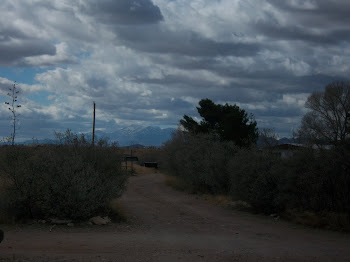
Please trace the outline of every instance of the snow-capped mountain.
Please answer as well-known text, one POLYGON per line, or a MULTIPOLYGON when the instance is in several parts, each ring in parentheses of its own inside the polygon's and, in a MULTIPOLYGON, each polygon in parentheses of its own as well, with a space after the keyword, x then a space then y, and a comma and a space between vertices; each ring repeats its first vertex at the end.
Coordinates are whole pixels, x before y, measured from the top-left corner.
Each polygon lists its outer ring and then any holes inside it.
POLYGON ((108 133, 100 131, 96 131, 97 138, 101 138, 106 137, 111 141, 117 141, 120 146, 124 146, 136 144, 141 144, 147 146, 160 146, 171 138, 171 134, 176 130, 173 128, 168 128, 162 129, 156 126, 141 127, 133 126, 128 126, 130 127, 125 127, 118 129, 112 133, 108 133))
MULTIPOLYGON (((118 145, 122 147, 127 146, 135 145, 152 146, 158 147, 170 139, 172 134, 176 129, 172 128, 167 128, 163 129, 157 126, 139 127, 141 126, 129 126, 127 127, 119 128, 112 132, 104 132, 96 129, 95 136, 95 141, 101 138, 108 138, 108 142, 118 142, 118 145)), ((16 144, 22 144, 26 145, 29 144, 54 144, 58 143, 58 139, 54 138, 46 138, 42 139, 27 140, 21 141, 16 144)), ((84 133, 87 139, 91 139, 92 135, 91 133, 84 133)), ((5 142, 0 142, 0 145, 9 144, 5 142)), ((78 132, 73 132, 74 133, 81 134, 78 132)))

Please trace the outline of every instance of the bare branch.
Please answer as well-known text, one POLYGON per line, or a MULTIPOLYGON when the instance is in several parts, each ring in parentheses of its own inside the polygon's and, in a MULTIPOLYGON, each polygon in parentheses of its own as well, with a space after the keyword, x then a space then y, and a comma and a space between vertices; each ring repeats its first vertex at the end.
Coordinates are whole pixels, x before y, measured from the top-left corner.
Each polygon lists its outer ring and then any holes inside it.
POLYGON ((350 84, 343 82, 333 82, 325 87, 325 92, 316 92, 310 95, 305 105, 311 112, 305 115, 302 122, 301 132, 315 143, 331 143, 335 144, 344 142, 345 140, 349 138, 349 127, 348 127, 350 103, 350 84))
POLYGON ((16 109, 21 107, 21 105, 16 105, 17 99, 17 95, 19 92, 16 87, 16 82, 11 86, 13 87, 9 88, 10 92, 7 94, 10 98, 11 99, 10 102, 5 102, 6 105, 10 105, 10 107, 8 109, 11 111, 12 115, 12 119, 13 123, 12 124, 13 128, 13 132, 11 135, 11 144, 14 145, 14 143, 16 132, 16 124, 17 118, 16 109))

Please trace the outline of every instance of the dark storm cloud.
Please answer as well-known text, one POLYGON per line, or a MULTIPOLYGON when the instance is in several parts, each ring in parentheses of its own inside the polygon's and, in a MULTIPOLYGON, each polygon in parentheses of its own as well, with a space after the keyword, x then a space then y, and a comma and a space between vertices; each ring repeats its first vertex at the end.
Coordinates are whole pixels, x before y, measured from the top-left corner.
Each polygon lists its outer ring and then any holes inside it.
POLYGON ((56 55, 56 50, 55 46, 50 43, 49 42, 37 39, 25 37, 21 38, 17 38, 17 36, 21 36, 21 33, 16 31, 11 32, 7 31, 8 32, 1 31, 0 46, 0 64, 4 65, 13 64, 11 65, 21 64, 25 63, 22 60, 23 58, 31 56, 48 55, 56 55))
POLYGON ((163 17, 159 8, 153 4, 151 0, 136 0, 132 1, 128 0, 120 0, 116 1, 112 0, 89 0, 82 10, 86 13, 93 16, 98 20, 105 24, 114 25, 118 24, 120 25, 143 24, 151 24, 156 23, 163 20, 163 17))
MULTIPOLYGON (((201 88, 203 89, 207 87, 211 87, 213 86, 213 82, 211 82, 205 79, 198 78, 194 78, 189 76, 183 75, 182 76, 175 74, 164 74, 161 78, 157 78, 157 79, 137 77, 132 80, 138 83, 156 84, 162 86, 168 86, 175 85, 185 87, 185 86, 189 86, 193 88, 201 88)), ((192 74, 195 75, 195 73, 192 74)))
POLYGON ((253 56, 261 49, 261 45, 249 43, 229 42, 210 39, 193 32, 185 31, 174 32, 165 30, 158 26, 144 26, 142 27, 117 27, 116 29, 118 37, 120 37, 123 44, 134 49, 152 53, 169 53, 190 56, 253 56))
MULTIPOLYGON (((28 65, 34 66, 53 65, 50 69, 37 75, 35 79, 42 87, 52 93, 43 106, 38 102, 22 106, 34 111, 22 113, 22 118, 31 117, 43 119, 41 127, 36 121, 23 122, 23 130, 32 130, 29 136, 36 135, 30 124, 47 133, 52 129, 90 127, 92 100, 97 102, 99 124, 101 128, 121 124, 146 124, 177 125, 183 114, 198 116, 196 108, 200 99, 208 98, 217 103, 235 103, 257 117, 259 127, 276 127, 278 131, 288 133, 293 125, 297 125, 305 112, 304 103, 311 91, 323 91, 325 85, 334 80, 341 80, 349 73, 350 0, 300 0, 287 1, 275 0, 225 0, 221 1, 203 0, 176 1, 162 0, 103 0, 63 1, 28 0, 18 1, 4 0, 0 13, 0 64, 8 66, 28 65), (75 58, 76 64, 68 64, 71 57, 75 58)), ((4 74, 0 91, 5 94, 3 87, 12 83, 4 74)))
POLYGON ((326 44, 336 44, 345 40, 349 40, 350 29, 336 29, 328 32, 326 31, 314 33, 311 29, 304 26, 296 26, 292 25, 284 26, 274 23, 269 23, 261 20, 256 23, 255 27, 259 32, 265 36, 282 40, 301 40, 306 42, 310 42, 321 45, 326 44))
POLYGON ((308 21, 314 25, 328 23, 332 24, 336 22, 343 24, 348 21, 350 21, 349 13, 350 9, 350 2, 342 0, 334 0, 332 1, 328 0, 306 1, 297 1, 292 4, 291 5, 291 1, 268 0, 271 4, 281 9, 289 12, 298 13, 309 17, 304 19, 308 21), (311 22, 314 20, 313 24, 311 22))
POLYGON ((349 41, 350 29, 346 25, 350 23, 350 2, 348 1, 337 0, 333 1, 326 0, 312 1, 293 1, 267 0, 270 4, 280 10, 281 14, 285 14, 285 20, 282 24, 275 18, 273 14, 270 14, 270 19, 258 20, 254 25, 258 31, 266 36, 286 40, 300 40, 313 43, 314 44, 335 44, 346 41, 349 41))
POLYGON ((263 68, 250 72, 246 70, 237 69, 237 70, 226 67, 218 67, 210 69, 219 75, 227 77, 233 77, 239 79, 239 84, 233 82, 233 86, 237 85, 243 88, 253 87, 257 90, 263 90, 267 92, 274 92, 269 94, 269 96, 273 96, 275 94, 279 94, 287 92, 296 92, 307 93, 311 90, 320 90, 324 88, 325 83, 329 83, 338 79, 346 80, 347 79, 337 76, 332 76, 321 74, 313 74, 302 76, 297 76, 283 69, 284 68, 273 70, 264 70, 263 68))
MULTIPOLYGON (((213 88, 217 87, 217 92, 225 94, 234 92, 234 97, 239 101, 245 102, 252 101, 250 102, 265 100, 270 101, 275 99, 275 95, 286 93, 309 93, 316 90, 321 91, 326 84, 338 79, 346 81, 347 79, 339 75, 335 75, 322 73, 313 72, 313 68, 321 66, 327 58, 319 57, 315 58, 312 48, 303 48, 307 50, 299 53, 293 53, 294 58, 282 57, 275 59, 267 57, 256 56, 250 60, 255 62, 248 66, 242 66, 242 63, 232 63, 216 57, 186 57, 173 55, 171 59, 153 56, 153 60, 160 64, 170 63, 174 67, 189 71, 192 73, 187 75, 165 74, 160 78, 156 79, 149 79, 135 78, 133 81, 151 83, 170 86, 179 85, 188 88, 195 88, 195 90, 206 92, 210 87, 213 88), (300 75, 296 75, 293 71, 289 70, 284 64, 285 60, 298 65, 299 59, 305 59, 310 67, 310 72, 300 69, 300 75), (219 84, 214 80, 204 79, 196 75, 198 70, 204 70, 212 73, 219 77, 223 77, 227 80, 223 86, 219 84), (251 96, 252 92, 245 92, 253 88, 257 92, 264 91, 266 95, 256 96, 251 96)), ((281 47, 275 46, 275 51, 281 47)), ((214 94, 215 98, 219 96, 214 94)))
MULTIPOLYGON (((289 89, 293 91, 296 87, 306 89, 310 88, 310 86, 304 86, 303 84, 306 77, 297 77, 283 68, 279 68, 275 70, 264 69, 267 65, 260 64, 255 68, 251 68, 251 70, 247 70, 238 65, 231 65, 229 66, 221 61, 212 57, 198 57, 189 59, 188 57, 173 57, 171 60, 172 66, 193 72, 187 75, 170 74, 172 73, 165 74, 160 78, 155 79, 149 78, 136 77, 132 80, 139 83, 148 83, 169 86, 173 86, 174 85, 182 87, 192 88, 203 91, 209 88, 214 88, 216 87, 225 93, 225 90, 237 90, 239 99, 237 100, 243 99, 243 103, 252 98, 248 95, 244 97, 245 89, 254 88, 258 92, 259 90, 272 91, 276 93, 281 93, 286 92, 286 83, 289 83, 289 79, 293 82, 289 89), (205 70, 213 73, 218 76, 228 79, 225 84, 221 85, 216 82, 216 79, 211 80, 201 78, 198 74, 197 70, 205 70)), ((319 78, 319 76, 315 76, 318 84, 326 78, 319 78)), ((162 64, 163 60, 159 58, 154 60, 162 64)), ((270 93, 269 96, 273 97, 274 93, 270 93)), ((260 99, 267 99, 264 97, 260 97, 260 99)))
POLYGON ((255 116, 260 117, 282 117, 280 118, 296 117, 303 113, 302 110, 302 108, 289 107, 285 106, 286 107, 278 108, 269 108, 269 110, 250 110, 255 116))

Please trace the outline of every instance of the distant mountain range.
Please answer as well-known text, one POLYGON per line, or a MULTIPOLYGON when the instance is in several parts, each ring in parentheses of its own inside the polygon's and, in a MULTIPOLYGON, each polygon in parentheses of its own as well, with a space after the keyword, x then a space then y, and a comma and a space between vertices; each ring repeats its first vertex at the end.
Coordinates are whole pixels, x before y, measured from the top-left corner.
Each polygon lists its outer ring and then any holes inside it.
MULTIPOLYGON (((273 138, 271 138, 269 139, 269 143, 272 145, 290 144, 294 144, 299 142, 296 140, 297 139, 284 137, 277 140, 273 138)), ((260 139, 258 139, 257 144, 258 147, 261 148, 266 146, 262 140, 260 139)))
MULTIPOLYGON (((131 127, 121 128, 109 133, 97 130, 95 133, 96 141, 101 138, 108 138, 110 142, 118 142, 118 145, 122 147, 130 146, 137 147, 146 147, 153 146, 158 147, 162 146, 162 144, 171 139, 171 135, 176 129, 172 128, 168 128, 162 129, 159 127, 153 126, 143 127, 129 126, 131 127)), ((54 144, 58 143, 58 140, 52 139, 40 139, 36 140, 28 140, 18 143, 26 145, 35 143, 38 144, 54 144)), ((91 138, 91 133, 86 135, 91 138)))
MULTIPOLYGON (((129 126, 131 127, 121 128, 112 133, 107 133, 99 131, 96 132, 97 138, 108 137, 112 141, 118 141, 119 146, 137 146, 141 145, 146 146, 155 146, 157 147, 162 146, 163 143, 171 139, 172 133, 177 130, 173 128, 160 129, 160 127, 152 126, 145 127, 141 127, 129 126)), ((277 143, 280 144, 297 143, 293 138, 287 138, 285 137, 278 140, 277 143)), ((258 145, 262 142, 259 140, 258 145)))
POLYGON ((162 129, 156 126, 140 127, 136 127, 130 126, 132 127, 121 128, 111 133, 107 133, 100 131, 96 131, 97 138, 108 137, 112 141, 117 141, 120 146, 138 145, 150 146, 154 146, 158 147, 167 141, 171 139, 171 135, 176 129, 172 128, 168 128, 162 129))
MULTIPOLYGON (((149 126, 145 127, 135 126, 131 126, 127 127, 121 128, 109 133, 98 130, 95 132, 96 140, 102 138, 108 138, 110 142, 117 141, 119 146, 124 147, 146 147, 153 146, 158 147, 162 146, 165 142, 171 139, 172 133, 177 130, 174 128, 167 128, 163 129, 157 126, 149 126)), ((42 144, 56 144, 58 140, 50 139, 35 140, 37 141, 29 140, 19 143, 22 144, 31 144, 35 143, 42 144)), ((297 143, 294 139, 285 137, 278 140, 277 143, 280 144, 297 143)), ((258 147, 262 144, 260 140, 258 142, 258 147)), ((87 135, 91 137, 91 134, 87 134, 87 135)))

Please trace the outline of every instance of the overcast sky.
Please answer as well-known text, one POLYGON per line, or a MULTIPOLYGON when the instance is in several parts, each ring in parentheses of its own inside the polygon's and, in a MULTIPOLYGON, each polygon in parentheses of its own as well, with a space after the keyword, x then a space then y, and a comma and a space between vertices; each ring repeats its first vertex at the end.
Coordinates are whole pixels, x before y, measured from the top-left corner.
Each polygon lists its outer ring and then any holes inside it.
POLYGON ((93 102, 96 101, 96 128, 110 133, 120 126, 140 125, 147 126, 176 127, 184 114, 196 117, 196 107, 200 99, 208 98, 217 103, 236 104, 255 116, 259 128, 272 127, 282 136, 291 136, 292 130, 299 127, 301 118, 305 113, 304 103, 311 92, 324 90, 325 85, 335 80, 347 80, 350 72, 350 1, 344 0, 115 0, 2 0, 0 10, 0 138, 11 134, 10 113, 6 105, 8 88, 16 81, 20 92, 18 101, 22 106, 19 110, 19 138, 37 138, 52 137, 54 130, 59 131, 69 128, 75 131, 90 132, 92 126, 93 102))

